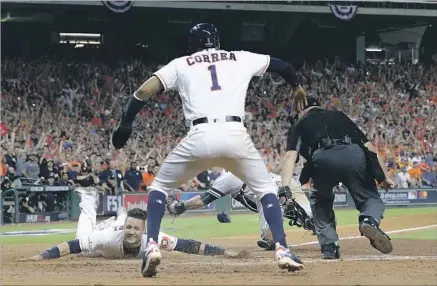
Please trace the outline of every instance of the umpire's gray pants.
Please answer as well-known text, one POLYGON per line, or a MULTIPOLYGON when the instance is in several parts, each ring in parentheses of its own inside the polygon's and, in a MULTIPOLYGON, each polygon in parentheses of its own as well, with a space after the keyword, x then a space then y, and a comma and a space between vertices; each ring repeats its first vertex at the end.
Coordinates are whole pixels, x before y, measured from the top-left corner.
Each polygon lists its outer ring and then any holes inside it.
POLYGON ((310 195, 310 202, 315 222, 315 227, 320 246, 338 241, 338 236, 336 230, 336 221, 333 206, 334 199, 333 188, 341 181, 348 189, 361 216, 369 216, 380 222, 383 216, 385 206, 379 195, 374 179, 367 168, 366 157, 364 151, 356 144, 349 145, 338 145, 326 150, 320 149, 315 151, 313 158, 313 167, 312 176, 314 188, 310 195))

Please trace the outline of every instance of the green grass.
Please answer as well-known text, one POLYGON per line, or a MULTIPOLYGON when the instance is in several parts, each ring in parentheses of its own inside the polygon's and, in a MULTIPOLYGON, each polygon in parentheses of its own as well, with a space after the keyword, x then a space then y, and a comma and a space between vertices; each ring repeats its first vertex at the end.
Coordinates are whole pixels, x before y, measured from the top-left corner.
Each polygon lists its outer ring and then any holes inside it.
MULTIPOLYGON (((257 234, 259 231, 259 226, 256 214, 238 213, 231 213, 232 223, 228 224, 222 224, 218 222, 215 216, 210 215, 188 216, 184 216, 177 218, 172 224, 172 218, 167 217, 163 219, 162 230, 166 233, 180 237, 198 239, 216 237, 236 236, 240 235, 257 234)), ((39 243, 57 243, 68 240, 73 239, 75 235, 73 232, 68 234, 59 234, 43 236, 18 236, 0 237, 0 244, 6 244, 39 243)), ((44 224, 25 224, 6 226, 0 227, 0 232, 20 231, 54 229, 76 229, 77 222, 64 222, 66 223, 44 224)), ((424 207, 420 208, 389 208, 385 213, 385 217, 397 217, 413 215, 430 214, 437 214, 437 208, 433 207, 424 207)), ((337 220, 339 225, 356 225, 358 212, 356 210, 336 209, 337 220)), ((423 236, 425 237, 432 236, 430 233, 423 236)), ((286 220, 284 224, 288 228, 288 223, 286 220)), ((435 239, 435 230, 434 235, 433 239, 435 239)))
POLYGON ((38 230, 51 229, 75 229, 77 226, 77 222, 73 221, 69 221, 67 222, 54 223, 40 224, 42 223, 34 224, 30 223, 13 225, 4 225, 0 226, 0 232, 22 231, 38 230))
POLYGON ((417 231, 406 233, 391 235, 391 238, 396 239, 408 239, 427 240, 437 240, 437 229, 435 228, 433 229, 429 229, 421 231, 417 231))

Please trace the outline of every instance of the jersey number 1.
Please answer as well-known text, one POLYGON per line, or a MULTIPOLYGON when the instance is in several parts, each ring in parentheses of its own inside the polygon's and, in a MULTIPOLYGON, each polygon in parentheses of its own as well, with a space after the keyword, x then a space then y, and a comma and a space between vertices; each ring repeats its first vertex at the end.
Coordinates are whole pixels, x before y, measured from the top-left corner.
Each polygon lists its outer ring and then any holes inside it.
POLYGON ((211 80, 212 82, 211 91, 214 91, 221 90, 221 86, 218 83, 217 75, 216 71, 216 67, 215 65, 211 65, 209 66, 208 67, 209 72, 210 70, 211 80))

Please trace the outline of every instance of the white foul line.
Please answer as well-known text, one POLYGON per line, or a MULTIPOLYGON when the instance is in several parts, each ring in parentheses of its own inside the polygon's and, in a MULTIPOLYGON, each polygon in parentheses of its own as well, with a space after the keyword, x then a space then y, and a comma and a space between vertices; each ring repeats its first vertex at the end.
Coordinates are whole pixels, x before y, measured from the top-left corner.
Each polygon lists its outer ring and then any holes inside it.
MULTIPOLYGON (((406 232, 420 230, 432 228, 437 227, 437 224, 433 224, 435 225, 430 225, 426 226, 411 228, 397 230, 389 231, 385 232, 388 234, 392 234, 406 232)), ((292 245, 289 245, 289 247, 294 247, 310 245, 318 244, 320 242, 316 241, 312 241, 314 242, 309 242, 292 245)), ((339 239, 340 240, 345 240, 358 239, 364 237, 362 236, 352 236, 348 237, 344 237, 339 239)))

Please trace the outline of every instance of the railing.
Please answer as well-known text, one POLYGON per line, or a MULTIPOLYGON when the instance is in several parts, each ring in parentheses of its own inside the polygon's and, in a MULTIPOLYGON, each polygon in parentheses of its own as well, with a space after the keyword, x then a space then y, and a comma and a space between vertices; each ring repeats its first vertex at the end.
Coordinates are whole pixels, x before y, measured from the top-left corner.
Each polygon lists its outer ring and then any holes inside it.
POLYGON ((15 209, 13 220, 14 223, 19 221, 19 195, 17 190, 13 189, 9 189, 0 193, 0 225, 3 224, 3 206, 6 205, 10 205, 10 206, 14 205, 15 209), (13 195, 14 202, 8 201, 5 203, 4 199, 8 198, 9 196, 8 197, 9 193, 13 195))
POLYGON ((0 193, 0 224, 4 224, 4 206, 12 206, 13 208, 12 223, 41 222, 56 221, 62 219, 71 219, 72 211, 72 199, 73 189, 67 186, 58 186, 36 185, 24 185, 21 187, 7 190, 0 193), (25 213, 20 213, 20 195, 29 193, 33 194, 40 193, 50 193, 52 192, 68 192, 65 203, 66 208, 61 211, 25 213))

